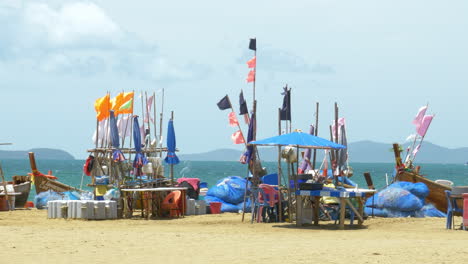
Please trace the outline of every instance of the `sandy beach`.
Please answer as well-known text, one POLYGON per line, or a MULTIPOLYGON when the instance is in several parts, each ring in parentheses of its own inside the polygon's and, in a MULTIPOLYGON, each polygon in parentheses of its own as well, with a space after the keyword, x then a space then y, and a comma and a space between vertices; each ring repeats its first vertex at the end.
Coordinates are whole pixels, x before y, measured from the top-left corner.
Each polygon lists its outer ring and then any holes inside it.
MULTIPOLYGON (((0 227, 3 244, 3 254, 0 263, 76 263, 80 262, 97 263, 243 263, 251 262, 260 263, 450 263, 463 263, 468 261, 468 232, 460 230, 445 230, 445 218, 369 218, 362 228, 346 226, 346 230, 341 231, 331 222, 322 222, 319 227, 309 226, 298 228, 288 223, 259 223, 241 222, 241 214, 227 214, 192 216, 177 219, 143 220, 138 218, 130 219, 97 221, 54 219, 47 219, 47 211, 33 209, 8 212, 0 212, 0 227)), ((462 218, 457 218, 455 223, 460 223, 462 218)))

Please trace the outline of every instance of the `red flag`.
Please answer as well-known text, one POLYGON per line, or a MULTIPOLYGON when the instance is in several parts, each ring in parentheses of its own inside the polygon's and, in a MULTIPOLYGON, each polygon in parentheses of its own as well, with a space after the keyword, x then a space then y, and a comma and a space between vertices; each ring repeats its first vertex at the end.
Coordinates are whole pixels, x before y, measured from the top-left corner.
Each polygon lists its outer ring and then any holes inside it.
POLYGON ((256 57, 255 55, 252 59, 247 62, 248 68, 256 68, 256 57))
POLYGON ((253 82, 255 79, 255 71, 253 70, 251 70, 248 75, 247 79, 245 80, 248 82, 253 82))
POLYGON ((236 131, 236 132, 232 134, 231 139, 232 139, 234 144, 241 144, 245 143, 245 142, 242 132, 240 130, 236 131))
POLYGON ((229 116, 229 125, 233 127, 239 126, 239 124, 237 118, 235 114, 235 112, 230 112, 228 118, 229 116))
POLYGON ((422 119, 421 124, 417 130, 417 132, 420 136, 424 137, 426 133, 432 120, 434 116, 435 115, 425 115, 422 119))

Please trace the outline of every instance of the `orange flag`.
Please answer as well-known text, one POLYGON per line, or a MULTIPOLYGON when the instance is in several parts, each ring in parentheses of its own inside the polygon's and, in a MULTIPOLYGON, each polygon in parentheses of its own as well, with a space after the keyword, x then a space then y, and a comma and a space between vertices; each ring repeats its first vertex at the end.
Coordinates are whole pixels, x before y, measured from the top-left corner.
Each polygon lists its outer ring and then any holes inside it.
POLYGON ((238 131, 234 132, 231 137, 231 140, 232 138, 234 144, 241 144, 245 143, 245 141, 242 133, 239 129, 238 131))
POLYGON ((247 62, 248 68, 255 68, 256 66, 256 57, 255 55, 252 59, 247 62))
POLYGON ((253 70, 251 70, 248 75, 247 79, 245 80, 248 82, 253 82, 255 79, 255 71, 253 70))
POLYGON ((119 109, 123 103, 124 93, 122 92, 118 94, 115 97, 110 100, 111 110, 113 110, 116 117, 119 113, 119 109))
POLYGON ((109 117, 110 103, 110 98, 109 94, 106 94, 106 96, 100 98, 95 101, 95 109, 97 114, 96 116, 99 122, 109 117))
POLYGON ((118 111, 119 114, 126 114, 124 113, 132 114, 133 112, 133 106, 134 92, 126 92, 128 93, 123 93, 123 96, 122 103, 119 108, 118 111))

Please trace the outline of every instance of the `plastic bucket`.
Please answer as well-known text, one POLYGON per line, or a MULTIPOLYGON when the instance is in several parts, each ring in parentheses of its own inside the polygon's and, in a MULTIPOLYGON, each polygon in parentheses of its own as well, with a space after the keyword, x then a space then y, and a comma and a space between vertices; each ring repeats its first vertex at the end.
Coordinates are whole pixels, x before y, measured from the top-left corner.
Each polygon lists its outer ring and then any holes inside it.
POLYGON ((222 203, 220 202, 211 202, 210 204, 210 208, 211 214, 220 214, 221 212, 221 207, 222 203))
POLYGON ((27 201, 24 206, 24 208, 34 208, 34 203, 31 201, 27 201))

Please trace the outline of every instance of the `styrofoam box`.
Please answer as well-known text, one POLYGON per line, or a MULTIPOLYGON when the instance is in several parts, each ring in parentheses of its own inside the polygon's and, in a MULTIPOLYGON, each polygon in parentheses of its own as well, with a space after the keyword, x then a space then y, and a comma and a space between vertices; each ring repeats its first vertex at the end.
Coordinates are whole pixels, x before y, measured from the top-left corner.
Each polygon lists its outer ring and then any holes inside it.
POLYGON ((60 218, 83 219, 117 219, 117 205, 116 201, 112 201, 74 200, 59 200, 55 201, 48 201, 48 218, 60 218))
POLYGON ((198 215, 206 214, 206 202, 203 200, 197 200, 195 204, 195 214, 198 215))

